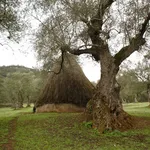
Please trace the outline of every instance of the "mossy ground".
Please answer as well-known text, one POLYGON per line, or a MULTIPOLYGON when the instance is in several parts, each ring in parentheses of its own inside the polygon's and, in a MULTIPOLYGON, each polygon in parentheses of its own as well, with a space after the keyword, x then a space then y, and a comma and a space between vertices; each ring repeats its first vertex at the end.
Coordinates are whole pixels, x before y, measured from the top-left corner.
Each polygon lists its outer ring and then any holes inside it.
MULTIPOLYGON (((112 132, 107 132, 104 134, 99 134, 97 130, 95 130, 90 127, 91 123, 83 123, 82 120, 81 114, 77 113, 46 113, 32 114, 32 108, 24 108, 20 110, 15 110, 15 111, 10 108, 0 108, 0 150, 14 149, 15 150, 150 150, 150 125, 146 127, 146 124, 141 128, 137 128, 133 130, 129 130, 124 132, 120 132, 116 130, 112 132)), ((146 123, 150 123, 150 108, 147 107, 149 103, 136 103, 132 104, 125 104, 124 109, 132 115, 140 116, 139 121, 146 117, 147 122, 146 123)))

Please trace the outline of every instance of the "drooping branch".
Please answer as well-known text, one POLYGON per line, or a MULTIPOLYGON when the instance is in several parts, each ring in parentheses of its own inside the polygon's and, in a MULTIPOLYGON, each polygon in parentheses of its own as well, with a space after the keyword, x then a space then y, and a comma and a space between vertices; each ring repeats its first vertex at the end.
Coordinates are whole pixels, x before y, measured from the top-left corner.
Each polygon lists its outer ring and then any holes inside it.
POLYGON ((143 36, 147 28, 148 22, 149 24, 150 17, 150 13, 148 13, 148 15, 145 20, 144 23, 143 23, 141 28, 138 34, 136 34, 136 36, 132 38, 129 45, 125 47, 124 47, 114 56, 116 65, 118 65, 118 66, 128 57, 135 51, 139 50, 140 47, 145 44, 146 40, 145 42, 145 38, 143 38, 143 36))

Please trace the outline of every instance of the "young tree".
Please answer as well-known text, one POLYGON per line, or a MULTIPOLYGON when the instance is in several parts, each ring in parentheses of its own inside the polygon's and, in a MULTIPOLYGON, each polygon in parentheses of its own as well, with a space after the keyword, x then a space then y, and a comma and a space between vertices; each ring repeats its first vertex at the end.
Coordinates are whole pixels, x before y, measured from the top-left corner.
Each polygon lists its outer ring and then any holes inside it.
POLYGON ((93 127, 97 128, 102 133, 105 129, 124 128, 127 124, 127 126, 131 126, 130 118, 127 113, 124 112, 121 105, 121 101, 119 95, 120 87, 116 80, 116 76, 119 70, 119 67, 122 62, 134 52, 140 49, 146 42, 145 36, 148 28, 149 28, 148 24, 150 19, 150 14, 148 5, 148 1, 142 1, 138 0, 134 1, 130 0, 125 2, 124 1, 106 0, 80 0, 76 1, 72 0, 57 0, 51 1, 43 0, 39 0, 40 5, 37 6, 42 6, 45 8, 48 16, 45 21, 41 21, 41 27, 37 35, 36 48, 39 54, 40 58, 44 58, 46 63, 47 62, 52 59, 55 59, 59 55, 64 52, 68 52, 74 55, 88 54, 94 57, 96 61, 100 62, 101 70, 101 78, 98 84, 97 89, 92 99, 87 106, 87 116, 92 115, 93 121, 93 127), (116 48, 119 41, 118 50, 114 52, 111 50, 116 48))

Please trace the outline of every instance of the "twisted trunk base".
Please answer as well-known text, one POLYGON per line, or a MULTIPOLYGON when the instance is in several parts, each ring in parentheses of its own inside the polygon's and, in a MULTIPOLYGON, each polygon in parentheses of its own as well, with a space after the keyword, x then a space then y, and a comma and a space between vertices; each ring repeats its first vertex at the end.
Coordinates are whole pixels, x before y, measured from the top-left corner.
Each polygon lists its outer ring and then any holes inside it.
MULTIPOLYGON (((118 99, 115 100, 117 101, 110 101, 110 95, 104 95, 100 93, 102 92, 97 92, 89 102, 88 101, 87 107, 85 113, 86 121, 93 121, 93 128, 97 128, 98 129, 100 133, 102 133, 106 131, 110 131, 117 130, 122 131, 133 128, 133 120, 131 116, 123 110, 122 105, 121 103, 118 103, 118 99), (108 102, 109 100, 109 104, 108 102)), ((113 95, 112 95, 111 98, 115 96, 113 95)))

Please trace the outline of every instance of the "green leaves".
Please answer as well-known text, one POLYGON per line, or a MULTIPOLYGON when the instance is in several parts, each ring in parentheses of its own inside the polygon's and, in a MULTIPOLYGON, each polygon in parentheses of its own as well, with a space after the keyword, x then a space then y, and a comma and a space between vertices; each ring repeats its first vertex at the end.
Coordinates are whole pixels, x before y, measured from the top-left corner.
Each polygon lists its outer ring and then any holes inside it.
POLYGON ((14 105, 13 107, 15 108, 19 106, 17 105, 23 105, 23 102, 28 104, 29 106, 30 104, 30 103, 35 101, 38 97, 42 86, 44 82, 42 77, 41 72, 31 69, 23 67, 12 66, 8 67, 1 67, 0 70, 0 75, 4 75, 0 77, 0 102, 3 103, 9 103, 14 105))
POLYGON ((20 22, 19 14, 17 14, 17 12, 19 9, 19 4, 20 4, 18 0, 14 0, 10 1, 1 0, 0 3, 0 32, 8 32, 8 34, 7 34, 9 39, 16 37, 21 30, 21 26, 22 26, 20 22))

